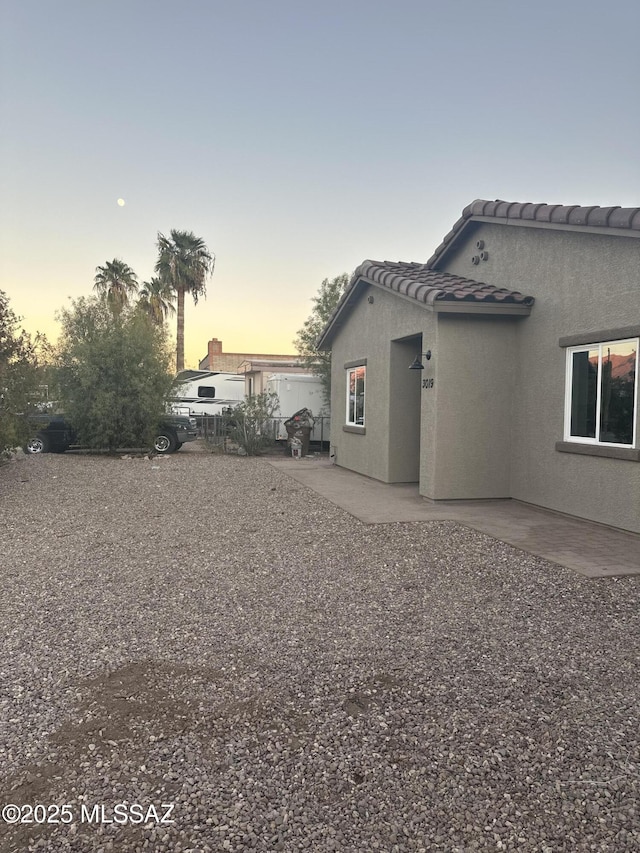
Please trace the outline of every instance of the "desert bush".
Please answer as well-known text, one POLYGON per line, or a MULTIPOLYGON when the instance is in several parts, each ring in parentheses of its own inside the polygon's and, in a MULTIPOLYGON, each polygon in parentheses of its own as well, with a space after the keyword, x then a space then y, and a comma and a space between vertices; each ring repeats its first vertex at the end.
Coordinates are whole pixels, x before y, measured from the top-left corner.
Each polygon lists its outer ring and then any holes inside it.
POLYGON ((79 441, 88 447, 114 450, 119 447, 135 447, 149 444, 163 410, 172 379, 169 373, 169 353, 164 327, 153 323, 143 310, 126 306, 115 313, 104 300, 83 297, 75 301, 70 309, 61 311, 62 335, 59 350, 58 376, 64 410, 77 433, 79 441))
POLYGON ((246 397, 244 401, 229 410, 225 415, 229 438, 248 455, 258 455, 274 443, 274 436, 275 424, 273 419, 279 408, 279 401, 276 393, 263 393, 262 394, 246 397))

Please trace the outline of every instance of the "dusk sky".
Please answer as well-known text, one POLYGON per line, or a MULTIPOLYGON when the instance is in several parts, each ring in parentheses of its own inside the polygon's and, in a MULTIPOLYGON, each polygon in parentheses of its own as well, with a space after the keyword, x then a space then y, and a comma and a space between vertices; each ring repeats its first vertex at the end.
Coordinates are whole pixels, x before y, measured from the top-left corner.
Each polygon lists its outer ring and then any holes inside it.
POLYGON ((57 337, 54 313, 71 299, 92 293, 95 268, 116 257, 128 262, 142 282, 153 274, 157 234, 174 228, 194 231, 217 257, 206 300, 186 307, 186 362, 196 367, 211 337, 221 338, 226 351, 289 353, 322 279, 351 271, 366 258, 425 262, 469 202, 476 198, 588 205, 640 206, 640 2, 636 0, 439 0, 180 0, 0 0, 0 160, 0 285, 27 329, 57 337))

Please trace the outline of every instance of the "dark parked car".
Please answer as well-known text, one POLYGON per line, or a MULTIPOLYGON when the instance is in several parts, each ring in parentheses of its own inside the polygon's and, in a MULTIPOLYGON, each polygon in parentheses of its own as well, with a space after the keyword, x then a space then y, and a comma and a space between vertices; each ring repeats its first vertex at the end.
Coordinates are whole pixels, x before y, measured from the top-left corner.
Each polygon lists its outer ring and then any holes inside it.
MULTIPOLYGON (((28 417, 33 433, 25 445, 26 452, 33 454, 48 452, 62 453, 74 446, 78 446, 75 430, 62 414, 35 414, 28 417)), ((197 425, 195 418, 181 415, 167 414, 160 419, 157 432, 153 440, 153 450, 160 454, 172 453, 180 449, 183 443, 195 440, 198 434, 197 425)))

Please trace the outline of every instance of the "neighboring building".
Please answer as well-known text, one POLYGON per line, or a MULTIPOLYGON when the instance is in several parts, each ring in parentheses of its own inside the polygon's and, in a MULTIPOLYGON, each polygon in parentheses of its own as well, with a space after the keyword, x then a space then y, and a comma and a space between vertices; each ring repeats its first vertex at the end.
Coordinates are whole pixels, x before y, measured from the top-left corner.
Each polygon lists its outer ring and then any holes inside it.
POLYGON ((300 358, 295 355, 281 355, 246 353, 223 353, 222 341, 214 338, 208 342, 208 353, 199 363, 199 369, 204 370, 224 372, 246 372, 240 370, 241 364, 256 360, 267 361, 278 369, 286 365, 289 372, 289 365, 295 365, 300 364, 300 358))
POLYGON ((366 261, 360 265, 319 340, 319 348, 332 349, 332 444, 337 464, 385 482, 418 482, 420 494, 433 500, 512 498, 638 533, 640 529, 640 422, 638 394, 638 343, 640 336, 640 208, 566 206, 477 200, 468 206, 427 264, 366 261), (417 358, 424 369, 408 369, 417 358))
POLYGON ((245 373, 245 393, 249 396, 262 393, 267 391, 267 380, 273 373, 302 374, 309 374, 311 371, 301 365, 301 360, 296 357, 286 357, 273 356, 261 358, 248 359, 239 364, 238 373, 245 373))
POLYGON ((266 390, 267 377, 274 373, 291 373, 312 374, 311 370, 303 366, 303 359, 298 355, 284 354, 224 353, 222 349, 222 342, 215 338, 208 342, 208 355, 198 363, 200 370, 240 373, 245 374, 245 394, 249 396, 262 393, 266 390))

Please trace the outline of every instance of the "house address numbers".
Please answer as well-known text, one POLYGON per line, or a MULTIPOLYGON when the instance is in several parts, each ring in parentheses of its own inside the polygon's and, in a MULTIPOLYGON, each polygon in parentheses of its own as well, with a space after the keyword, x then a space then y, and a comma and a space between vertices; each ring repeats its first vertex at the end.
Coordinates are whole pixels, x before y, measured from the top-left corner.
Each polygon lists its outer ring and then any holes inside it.
POLYGON ((426 377, 422 379, 422 388, 425 389, 430 389, 434 387, 434 378, 432 377, 426 377))

